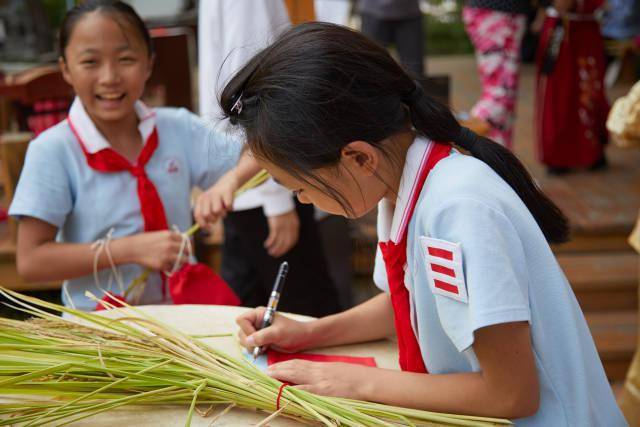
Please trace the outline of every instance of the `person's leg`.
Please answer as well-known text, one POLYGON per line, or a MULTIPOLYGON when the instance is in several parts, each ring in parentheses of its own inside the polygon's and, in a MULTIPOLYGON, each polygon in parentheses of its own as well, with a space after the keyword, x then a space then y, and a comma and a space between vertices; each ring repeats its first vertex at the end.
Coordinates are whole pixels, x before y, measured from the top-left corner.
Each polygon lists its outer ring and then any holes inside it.
MULTIPOLYGON (((224 220, 224 242, 222 248, 221 276, 230 286, 239 297, 243 306, 252 307, 266 304, 270 292, 261 285, 260 278, 252 260, 252 253, 260 250, 246 237, 255 233, 261 236, 265 234, 261 227, 260 221, 264 216, 261 208, 244 211, 230 212, 224 220)), ((255 238, 259 243, 265 239, 259 240, 255 238)))
POLYGON ((322 240, 330 275, 336 287, 341 305, 344 310, 353 306, 352 289, 353 282, 352 245, 348 220, 341 216, 333 215, 330 215, 318 221, 319 234, 322 240))
MULTIPOLYGON (((231 225, 230 243, 236 249, 223 261, 225 265, 238 266, 234 270, 235 276, 230 276, 227 272, 223 276, 240 296, 244 305, 251 306, 266 305, 278 270, 282 260, 290 263, 289 273, 280 300, 278 310, 316 316, 320 316, 340 311, 340 305, 337 292, 328 272, 328 268, 313 213, 313 206, 296 203, 296 207, 300 220, 300 228, 299 239, 296 245, 281 258, 270 257, 263 245, 269 233, 267 220, 261 208, 244 211, 234 212, 225 219, 225 246, 226 242, 227 224, 231 225)), ((225 271, 231 270, 228 266, 225 271)))
POLYGON ((525 26, 525 15, 515 15, 483 9, 465 7, 463 11, 465 26, 475 49, 482 90, 480 98, 471 110, 471 114, 490 123, 492 128, 488 136, 495 141, 511 149, 519 75, 519 66, 520 44, 525 26))
POLYGON ((413 73, 415 77, 422 77, 424 74, 424 40, 423 21, 422 17, 418 17, 411 19, 398 21, 394 21, 394 40, 400 61, 404 67, 413 73))
POLYGON ((278 310, 314 316, 322 316, 340 311, 341 307, 337 291, 328 271, 327 264, 318 230, 318 226, 314 217, 314 208, 310 205, 302 205, 296 201, 296 208, 300 221, 300 232, 297 244, 288 252, 280 258, 272 258, 264 250, 259 253, 253 261, 259 273, 263 286, 267 287, 270 292, 280 264, 283 260, 289 262, 289 273, 281 296, 278 310))
POLYGON ((361 14, 361 32, 368 37, 387 48, 392 41, 391 33, 391 29, 388 21, 382 20, 374 16, 366 14, 361 14))

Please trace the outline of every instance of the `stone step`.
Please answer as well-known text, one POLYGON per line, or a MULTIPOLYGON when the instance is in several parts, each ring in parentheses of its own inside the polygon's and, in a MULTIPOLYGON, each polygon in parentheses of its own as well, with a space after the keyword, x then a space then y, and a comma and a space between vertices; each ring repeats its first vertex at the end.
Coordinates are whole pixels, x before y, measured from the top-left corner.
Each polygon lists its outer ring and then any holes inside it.
POLYGON ((625 252, 575 253, 558 254, 557 258, 571 285, 580 303, 582 310, 586 312, 595 311, 638 309, 638 282, 640 258, 637 253, 630 251, 625 252))
POLYGON ((635 350, 638 338, 638 312, 630 309, 625 311, 605 312, 598 313, 592 312, 584 314, 586 318, 608 378, 612 381, 624 379, 635 350))

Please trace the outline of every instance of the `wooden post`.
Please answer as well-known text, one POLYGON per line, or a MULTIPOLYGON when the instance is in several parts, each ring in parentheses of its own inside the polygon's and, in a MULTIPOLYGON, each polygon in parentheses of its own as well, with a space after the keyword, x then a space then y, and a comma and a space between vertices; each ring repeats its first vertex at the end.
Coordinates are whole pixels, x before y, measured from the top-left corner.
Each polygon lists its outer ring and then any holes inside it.
MULTIPOLYGON (((19 133, 7 133, 0 135, 0 152, 2 168, 1 175, 2 184, 5 194, 5 200, 6 206, 9 206, 14 195, 18 180, 23 166, 27 148, 30 141, 34 136, 28 132, 21 132, 19 133)), ((9 218, 10 237, 14 243, 17 237, 17 224, 13 219, 9 218)))
POLYGON ((293 25, 295 25, 306 22, 315 21, 315 16, 314 5, 313 0, 284 0, 289 14, 290 19, 293 25))

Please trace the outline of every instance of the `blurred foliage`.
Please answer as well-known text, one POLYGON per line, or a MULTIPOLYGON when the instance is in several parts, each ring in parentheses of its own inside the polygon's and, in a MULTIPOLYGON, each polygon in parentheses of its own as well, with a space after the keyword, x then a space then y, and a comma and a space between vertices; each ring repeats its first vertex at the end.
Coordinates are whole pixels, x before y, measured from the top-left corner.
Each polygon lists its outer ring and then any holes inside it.
POLYGON ((41 0, 50 25, 53 30, 57 30, 59 27, 66 12, 67 4, 66 0, 41 0))
POLYGON ((462 8, 464 4, 464 0, 430 0, 426 2, 422 2, 422 8, 425 13, 423 21, 425 37, 426 54, 431 55, 473 54, 473 47, 465 30, 462 20, 462 8))

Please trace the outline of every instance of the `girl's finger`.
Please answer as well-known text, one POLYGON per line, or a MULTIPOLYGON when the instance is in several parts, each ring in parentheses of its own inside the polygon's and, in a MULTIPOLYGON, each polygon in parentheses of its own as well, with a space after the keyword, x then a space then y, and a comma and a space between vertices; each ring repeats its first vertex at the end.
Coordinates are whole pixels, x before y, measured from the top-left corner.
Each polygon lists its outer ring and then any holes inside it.
POLYGON ((280 328, 272 326, 259 330, 250 335, 248 335, 247 340, 248 343, 253 346, 267 346, 272 344, 277 343, 280 338, 281 334, 280 328))
POLYGON ((225 210, 231 209, 233 205, 233 194, 226 194, 224 195, 223 196, 223 202, 225 210))
POLYGON ((201 211, 201 201, 202 197, 199 197, 196 201, 193 207, 193 214, 194 218, 198 224, 202 226, 202 221, 203 217, 201 211))
POLYGON ((277 235, 277 233, 274 233, 273 230, 270 230, 267 238, 264 242, 264 246, 267 251, 269 252, 271 249, 273 245, 277 235))
POLYGON ((249 348, 251 347, 246 343, 247 335, 241 330, 239 330, 237 336, 238 341, 242 347, 249 348))
POLYGON ((316 394, 319 394, 319 389, 315 386, 311 384, 306 384, 302 385, 297 385, 293 386, 294 388, 308 392, 316 394))
POLYGON ((307 370, 303 361, 295 360, 292 360, 274 364, 268 367, 267 372, 268 375, 281 381, 302 385, 308 384, 308 379, 306 375, 307 370))
POLYGON ((236 318, 236 323, 245 334, 248 335, 254 333, 261 322, 264 313, 264 309, 259 308, 247 312, 241 315, 236 318))

